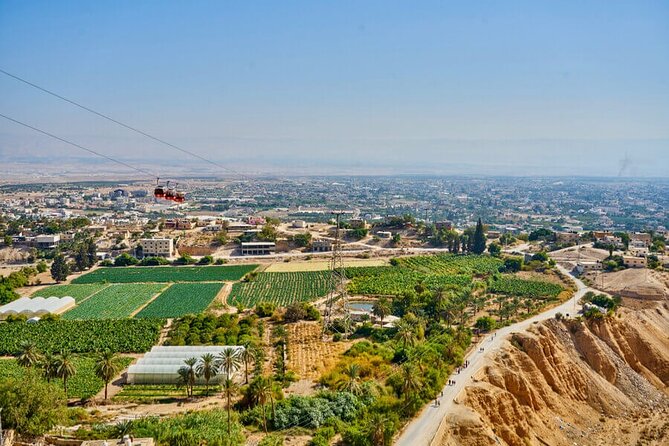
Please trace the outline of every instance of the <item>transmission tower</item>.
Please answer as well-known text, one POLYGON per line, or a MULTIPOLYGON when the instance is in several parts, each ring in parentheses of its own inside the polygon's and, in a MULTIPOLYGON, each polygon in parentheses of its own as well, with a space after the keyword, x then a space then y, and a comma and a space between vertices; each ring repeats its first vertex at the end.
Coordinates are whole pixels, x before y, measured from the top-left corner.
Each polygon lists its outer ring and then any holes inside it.
POLYGON ((350 330, 350 307, 346 287, 346 276, 342 253, 342 244, 340 234, 340 218, 347 212, 341 211, 334 211, 330 213, 335 217, 336 222, 335 239, 332 248, 332 256, 330 262, 330 287, 326 303, 326 311, 325 320, 323 328, 324 337, 328 330, 332 329, 334 324, 334 313, 341 314, 344 322, 345 331, 344 336, 347 338, 350 330))

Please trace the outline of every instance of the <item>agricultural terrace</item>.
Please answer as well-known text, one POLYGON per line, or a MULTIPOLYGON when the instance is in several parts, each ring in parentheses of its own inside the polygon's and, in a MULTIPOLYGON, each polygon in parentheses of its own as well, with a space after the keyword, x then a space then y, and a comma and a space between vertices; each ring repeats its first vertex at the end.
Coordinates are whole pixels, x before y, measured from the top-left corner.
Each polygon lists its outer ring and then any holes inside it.
POLYGON ((514 277, 500 276, 493 276, 489 282, 488 289, 492 293, 523 297, 557 298, 564 288, 557 284, 544 281, 527 280, 514 277))
POLYGON ((63 319, 116 319, 129 317, 167 286, 163 284, 113 284, 94 295, 63 315, 63 319))
MULTIPOLYGON (((112 401, 119 403, 156 404, 165 404, 180 401, 186 394, 186 386, 179 387, 174 385, 160 385, 154 384, 148 385, 130 384, 123 386, 122 390, 112 398, 112 401)), ((194 397, 202 397, 207 395, 203 386, 196 386, 193 390, 194 397)), ((218 390, 219 386, 212 384, 209 390, 209 394, 215 394, 218 390)))
POLYGON ((14 355, 19 352, 21 343, 25 341, 35 344, 36 348, 40 351, 60 352, 65 350, 75 353, 89 353, 107 350, 122 353, 141 353, 149 350, 158 340, 160 331, 164 321, 152 319, 119 319, 117 320, 90 320, 86 321, 74 320, 42 321, 36 324, 22 322, 6 323, 0 324, 0 355, 14 355))
POLYGON ((403 257, 397 259, 398 265, 426 274, 464 274, 481 276, 493 274, 499 271, 504 262, 498 258, 482 255, 466 255, 440 254, 439 255, 419 256, 403 257))
MULTIPOLYGON (((68 398, 78 398, 85 399, 95 396, 104 386, 104 382, 95 375, 95 357, 79 355, 72 358, 73 364, 76 370, 76 374, 68 380, 68 385, 67 394, 68 398)), ((2 359, 0 362, 0 380, 12 377, 15 378, 21 378, 27 373, 26 369, 18 365, 15 359, 2 359)), ((129 357, 119 357, 117 362, 121 369, 127 368, 133 359, 129 357)), ((51 382, 55 385, 62 388, 62 379, 54 378, 51 382)))
POLYGON ((223 285, 220 283, 178 283, 171 286, 139 312, 135 317, 140 318, 174 318, 183 316, 190 313, 199 313, 205 310, 211 303, 220 291, 223 285))
POLYGON ((56 296, 57 297, 71 296, 78 303, 109 286, 108 284, 96 283, 92 284, 67 284, 50 286, 41 290, 37 291, 32 294, 32 298, 37 296, 46 297, 56 296))
POLYGON ((175 282, 209 282, 238 281, 246 274, 256 269, 258 265, 232 265, 230 266, 202 266, 180 267, 167 266, 157 267, 111 267, 101 268, 72 280, 76 284, 81 284, 107 282, 114 283, 137 283, 156 282, 160 283, 175 282))
POLYGON ((228 304, 234 305, 241 304, 247 307, 253 306, 259 302, 271 302, 281 306, 286 306, 297 301, 306 301, 324 296, 328 293, 330 285, 330 271, 307 271, 305 272, 268 273, 261 273, 247 282, 235 283, 228 298, 228 304))

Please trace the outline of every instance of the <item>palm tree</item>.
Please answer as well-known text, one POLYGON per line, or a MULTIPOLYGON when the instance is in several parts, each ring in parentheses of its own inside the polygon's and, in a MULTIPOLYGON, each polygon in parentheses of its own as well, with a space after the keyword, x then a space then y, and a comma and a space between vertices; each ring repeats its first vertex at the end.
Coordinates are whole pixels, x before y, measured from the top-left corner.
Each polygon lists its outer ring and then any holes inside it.
POLYGON ((402 386, 402 392, 406 402, 420 387, 420 382, 414 366, 415 365, 408 363, 404 363, 401 368, 402 386))
POLYGON ((343 391, 347 391, 356 395, 359 395, 362 391, 360 372, 361 368, 359 364, 355 363, 351 363, 346 366, 344 370, 344 377, 338 384, 338 390, 343 391))
POLYGON ((181 388, 180 387, 185 385, 187 393, 187 397, 190 397, 190 385, 189 387, 190 375, 189 368, 185 366, 181 366, 177 372, 179 376, 177 383, 177 388, 181 388))
POLYGON ((72 360, 70 352, 66 351, 62 351, 57 359, 56 376, 63 380, 63 385, 65 394, 67 394, 67 381, 76 374, 76 369, 72 360))
POLYGON ((227 412, 228 424, 227 428, 228 432, 228 436, 230 435, 231 427, 231 399, 232 395, 236 392, 238 388, 236 384, 230 377, 226 377, 222 382, 227 401, 227 412))
POLYGON ((371 444, 375 446, 387 446, 387 425, 390 421, 386 414, 378 413, 373 413, 369 419, 370 431, 369 435, 370 435, 371 444))
POLYGON ((250 342, 245 344, 245 348, 241 352, 241 359, 244 364, 245 368, 245 384, 248 384, 249 370, 249 363, 255 359, 255 355, 254 348, 250 342))
POLYGON ((223 350, 222 350, 218 357, 218 364, 220 368, 226 376, 228 378, 240 368, 241 364, 241 357, 240 350, 235 348, 229 347, 223 350))
POLYGON ((118 363, 118 356, 113 352, 107 350, 101 353, 96 362, 95 367, 95 375, 105 383, 105 394, 104 399, 108 400, 108 385, 119 372, 120 371, 120 367, 118 363))
POLYGON ((251 383, 249 389, 251 400, 254 405, 261 405, 262 411, 264 431, 267 432, 267 427, 266 410, 265 406, 268 400, 272 399, 272 386, 271 379, 263 376, 257 376, 251 383))
POLYGON ((405 349, 408 345, 413 345, 415 338, 414 327, 410 323, 403 319, 396 322, 395 326, 397 330, 396 339, 400 340, 405 349))
POLYGON ((386 297, 382 297, 373 304, 372 312, 375 316, 379 318, 380 322, 380 326, 383 326, 383 320, 390 314, 391 310, 390 303, 386 297))
POLYGON ((41 364, 43 377, 50 383, 52 379, 56 378, 57 374, 58 358, 50 352, 46 352, 42 358, 41 364))
POLYGON ((20 346, 20 351, 16 359, 16 361, 20 366, 24 367, 31 368, 39 363, 41 356, 34 343, 27 341, 23 341, 20 346))
POLYGON ((193 389, 195 384, 196 374, 195 367, 197 363, 197 358, 193 357, 184 360, 185 368, 187 372, 186 377, 186 382, 187 388, 190 388, 190 393, 191 398, 193 395, 193 389))
POLYGON ((204 353, 201 358, 199 362, 196 367, 196 373, 198 377, 204 378, 206 387, 206 393, 208 396, 209 382, 210 380, 217 375, 218 370, 216 364, 216 359, 214 355, 210 353, 204 353))

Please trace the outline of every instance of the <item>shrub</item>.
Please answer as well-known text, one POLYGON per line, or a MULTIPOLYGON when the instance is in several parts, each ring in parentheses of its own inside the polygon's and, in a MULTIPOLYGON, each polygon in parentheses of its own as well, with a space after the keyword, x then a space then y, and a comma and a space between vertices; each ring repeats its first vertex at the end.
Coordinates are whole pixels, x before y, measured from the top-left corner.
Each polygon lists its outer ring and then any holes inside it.
POLYGON ((269 317, 273 316, 276 310, 276 304, 269 302, 261 302, 255 305, 255 310, 256 314, 260 317, 269 317))

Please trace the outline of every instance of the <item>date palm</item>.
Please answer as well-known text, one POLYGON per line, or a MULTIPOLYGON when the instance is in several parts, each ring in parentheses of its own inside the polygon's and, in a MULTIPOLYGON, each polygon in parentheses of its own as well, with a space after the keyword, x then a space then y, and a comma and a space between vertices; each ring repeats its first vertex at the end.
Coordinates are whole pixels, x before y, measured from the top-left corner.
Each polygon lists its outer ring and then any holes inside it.
POLYGON ((351 363, 346 366, 343 371, 344 375, 342 379, 338 384, 337 388, 341 391, 346 391, 358 395, 362 392, 362 389, 360 373, 361 368, 359 364, 355 363, 351 363))
POLYGON ((113 352, 107 350, 100 354, 95 363, 95 375, 105 383, 105 394, 104 399, 108 400, 108 385, 119 372, 121 367, 118 363, 118 356, 113 352))
POLYGON ((187 392, 188 396, 193 396, 193 389, 195 384, 196 374, 195 367, 197 363, 197 358, 191 357, 183 361, 185 365, 180 368, 178 372, 181 379, 187 388, 187 392))
POLYGON ((50 352, 46 352, 43 356, 41 362, 42 374, 44 378, 50 383, 52 379, 56 378, 57 374, 58 358, 50 352))
POLYGON ((227 425, 228 436, 230 435, 231 429, 231 399, 232 395, 236 393, 238 389, 237 385, 231 378, 227 377, 222 381, 223 390, 226 396, 227 402, 227 417, 228 427, 227 425))
POLYGON ((248 381, 249 373, 249 363, 255 359, 255 355, 254 348, 250 342, 245 344, 245 348, 241 352, 241 360, 244 364, 245 370, 245 384, 248 384, 249 380, 248 381))
POLYGON ((57 359, 56 374, 57 377, 63 379, 63 386, 65 394, 67 394, 67 383, 69 379, 76 375, 76 368, 73 362, 72 358, 71 353, 66 351, 62 351, 57 359))
POLYGON ((402 392, 406 401, 408 401, 420 387, 421 385, 420 381, 416 372, 414 364, 406 363, 402 365, 400 372, 402 381, 402 392))
POLYGON ((263 376, 257 376, 251 383, 249 389, 251 400, 253 405, 260 405, 262 410, 264 432, 267 432, 267 428, 266 405, 269 400, 272 399, 272 393, 273 391, 271 379, 263 376))
POLYGON ((15 361, 22 367, 31 368, 37 365, 41 359, 41 355, 37 349, 36 345, 34 343, 27 341, 21 342, 19 353, 15 361))
POLYGON ((205 380, 206 394, 208 395, 209 388, 209 384, 210 380, 216 376, 218 372, 218 368, 216 364, 216 357, 210 353, 206 353, 201 356, 200 360, 196 366, 196 376, 201 377, 205 380))
POLYGON ((241 355, 239 350, 235 348, 229 347, 223 350, 222 350, 218 357, 218 365, 220 369, 226 376, 226 378, 230 378, 241 366, 241 355))
POLYGON ((380 326, 383 326, 383 320, 390 314, 391 310, 390 303, 387 298, 383 297, 374 303, 372 308, 372 312, 375 316, 379 318, 379 322, 380 326))
POLYGON ((395 338, 402 342, 403 348, 405 348, 409 345, 413 345, 415 340, 415 336, 414 327, 410 323, 405 320, 399 320, 395 325, 397 332, 395 338))

